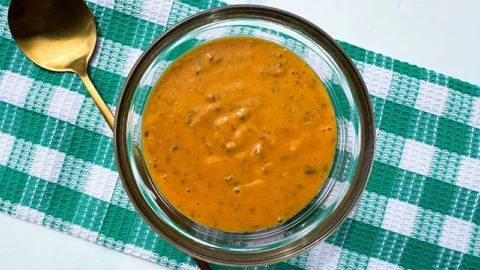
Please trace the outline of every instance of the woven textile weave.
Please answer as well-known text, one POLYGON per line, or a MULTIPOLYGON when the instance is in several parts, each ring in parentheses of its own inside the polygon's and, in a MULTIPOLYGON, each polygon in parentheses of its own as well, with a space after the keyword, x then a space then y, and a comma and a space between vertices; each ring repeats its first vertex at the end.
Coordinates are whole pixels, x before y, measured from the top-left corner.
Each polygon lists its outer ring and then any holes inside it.
MULTIPOLYGON (((362 199, 350 217, 332 236, 308 253, 264 269, 397 269, 402 268, 425 269, 480 269, 480 87, 340 42, 362 74, 370 92, 375 113, 377 133, 377 147, 372 175, 362 199)), ((197 267, 193 259, 174 248, 154 233, 135 211, 123 189, 115 166, 112 133, 78 78, 72 74, 53 73, 37 67, 20 52, 9 33, 7 21, 8 0, 0 0, 0 209, 3 213, 38 224, 175 269, 188 269, 197 267)), ((87 3, 95 16, 99 37, 96 51, 90 65, 90 75, 99 92, 113 110, 128 73, 143 50, 165 30, 184 18, 199 11, 224 4, 216 0, 91 0, 87 3)))

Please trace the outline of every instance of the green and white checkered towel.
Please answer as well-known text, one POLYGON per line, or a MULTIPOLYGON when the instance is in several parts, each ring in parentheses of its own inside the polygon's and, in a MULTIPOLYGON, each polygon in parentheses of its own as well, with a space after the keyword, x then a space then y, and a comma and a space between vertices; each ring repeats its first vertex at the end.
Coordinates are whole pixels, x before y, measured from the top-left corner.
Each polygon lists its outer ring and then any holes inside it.
MULTIPOLYGON (((480 88, 473 85, 347 44, 341 43, 364 76, 374 104, 378 142, 373 171, 366 190, 356 210, 334 235, 307 254, 267 268, 294 269, 348 269, 449 268, 480 269, 480 88)), ((194 261, 156 235, 134 210, 121 185, 115 165, 112 134, 78 78, 71 74, 53 73, 37 67, 18 50, 9 32, 6 20, 9 0, 0 0, 0 207, 3 213, 48 227, 176 269, 188 269, 196 267, 194 261)), ((180 20, 201 10, 223 4, 216 0, 90 0, 88 4, 95 16, 99 32, 97 50, 90 64, 90 75, 101 94, 113 110, 126 76, 139 55, 157 36, 180 20)))

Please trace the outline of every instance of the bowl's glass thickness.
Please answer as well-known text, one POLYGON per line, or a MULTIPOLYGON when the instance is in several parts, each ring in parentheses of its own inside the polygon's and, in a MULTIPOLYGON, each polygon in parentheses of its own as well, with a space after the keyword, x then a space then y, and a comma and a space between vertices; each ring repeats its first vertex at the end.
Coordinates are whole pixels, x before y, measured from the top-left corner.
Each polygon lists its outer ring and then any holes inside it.
POLYGON ((215 263, 241 266, 267 264, 284 260, 305 251, 332 233, 345 219, 351 211, 365 187, 372 163, 374 144, 374 123, 372 109, 364 83, 352 63, 336 43, 322 31, 304 20, 288 13, 270 8, 250 6, 234 6, 207 11, 181 23, 160 37, 142 56, 129 76, 118 107, 115 131, 116 152, 119 170, 126 190, 137 209, 147 222, 162 236, 177 247, 193 256, 215 263), (337 148, 332 169, 326 182, 315 198, 299 213, 279 226, 254 232, 238 233, 223 232, 205 227, 183 216, 165 200, 155 187, 145 168, 142 156, 141 135, 141 123, 143 111, 151 90, 165 69, 178 57, 194 47, 210 40, 229 36, 249 36, 263 38, 280 44, 293 51, 306 61, 317 73, 327 90, 334 106, 338 131, 337 148))

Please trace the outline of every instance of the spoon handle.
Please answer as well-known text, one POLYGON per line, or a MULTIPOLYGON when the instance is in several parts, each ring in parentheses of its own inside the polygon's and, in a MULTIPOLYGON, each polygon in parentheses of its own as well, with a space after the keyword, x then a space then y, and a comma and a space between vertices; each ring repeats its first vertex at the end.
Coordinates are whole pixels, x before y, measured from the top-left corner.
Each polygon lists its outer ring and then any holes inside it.
POLYGON ((114 117, 112 113, 104 101, 101 97, 91 81, 87 74, 86 73, 84 74, 79 74, 88 92, 92 98, 105 119, 108 124, 113 131, 114 125, 114 117))

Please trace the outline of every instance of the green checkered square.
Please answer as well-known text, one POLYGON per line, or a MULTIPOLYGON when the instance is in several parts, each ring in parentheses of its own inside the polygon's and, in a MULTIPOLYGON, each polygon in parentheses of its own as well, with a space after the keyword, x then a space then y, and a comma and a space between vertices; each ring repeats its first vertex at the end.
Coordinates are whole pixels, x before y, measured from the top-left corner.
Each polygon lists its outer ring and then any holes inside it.
POLYGON ((413 237, 419 240, 433 244, 438 244, 440 237, 442 232, 443 222, 445 218, 441 213, 435 212, 431 210, 427 210, 421 209, 417 214, 415 222, 416 226, 413 232, 413 237))
POLYGON ((420 200, 423 196, 423 190, 427 177, 409 171, 403 170, 398 170, 395 175, 390 176, 393 182, 391 194, 391 198, 394 198, 404 202, 407 202, 413 205, 418 204, 420 200))
POLYGON ((77 191, 73 191, 65 187, 57 185, 55 186, 52 185, 50 193, 52 193, 52 198, 49 205, 44 210, 47 216, 51 216, 50 222, 46 222, 46 226, 51 226, 58 229, 62 222, 72 222, 74 218, 82 196, 82 193, 77 191))
POLYGON ((375 250, 374 256, 379 259, 393 264, 395 265, 399 265, 400 259, 402 256, 403 251, 408 241, 408 237, 399 234, 393 233, 387 230, 382 230, 379 235, 379 239, 380 241, 375 250))
POLYGON ((458 188, 458 192, 455 192, 455 196, 452 210, 451 211, 451 216, 464 220, 468 221, 472 221, 474 216, 475 210, 475 206, 478 202, 480 198, 479 193, 465 188, 458 188))
POLYGON ((462 260, 463 254, 460 252, 444 248, 438 256, 436 261, 435 262, 435 268, 438 269, 452 269, 457 268, 458 265, 460 265, 462 260))
POLYGON ((411 269, 424 268, 433 268, 435 264, 438 254, 438 247, 432 244, 430 244, 420 241, 421 240, 410 239, 403 248, 402 255, 399 264, 405 268, 411 269))
POLYGON ((472 233, 472 236, 471 241, 469 245, 469 251, 468 253, 478 257, 480 256, 480 227, 476 226, 478 227, 475 227, 472 233))
POLYGON ((414 107, 414 106, 420 85, 420 81, 418 79, 410 77, 406 75, 394 72, 392 78, 392 82, 389 91, 388 95, 386 98, 387 100, 409 107, 414 107))
POLYGON ((126 243, 132 245, 148 250, 152 250, 155 245, 155 238, 156 234, 143 220, 140 216, 136 216, 134 221, 135 229, 131 231, 128 239, 126 243))
POLYGON ((76 158, 72 156, 67 156, 63 164, 62 169, 59 176, 58 184, 69 188, 81 192, 83 191, 87 181, 89 173, 91 169, 91 163, 85 162, 81 159, 76 158))
POLYGON ((469 147, 469 142, 468 138, 470 138, 472 129, 468 126, 462 124, 445 118, 440 118, 437 128, 438 130, 436 139, 435 144, 438 148, 448 150, 448 151, 457 153, 461 155, 466 155, 469 147))
POLYGON ((375 226, 376 227, 380 227, 382 222, 385 211, 387 205, 388 199, 387 197, 366 191, 357 205, 352 218, 363 223, 375 226))
MULTIPOLYGON (((36 148, 31 142, 28 142, 23 139, 15 139, 11 136, 14 142, 9 156, 7 161, 5 165, 14 170, 21 173, 26 173, 27 175, 30 170, 36 148)), ((9 179, 6 176, 5 179, 9 179)))
POLYGON ((297 267, 304 269, 308 268, 307 264, 308 266, 309 254, 307 253, 305 253, 301 255, 285 261, 287 263, 292 267, 294 266, 297 267))
POLYGON ((386 100, 380 98, 374 97, 376 96, 371 96, 371 100, 374 110, 374 115, 376 128, 377 128, 381 125, 383 118, 383 112, 386 100))
POLYGON ((434 145, 434 142, 438 141, 435 136, 440 135, 429 131, 438 129, 439 117, 431 114, 420 111, 414 111, 410 120, 410 124, 409 131, 406 138, 429 145, 434 145))
POLYGON ((392 184, 392 180, 398 169, 397 167, 392 166, 376 161, 375 161, 373 165, 375 169, 371 173, 370 178, 367 185, 367 191, 376 193, 376 194, 384 196, 388 198, 391 197, 391 192, 393 187, 392 184), (385 177, 385 175, 393 176, 391 177, 385 177))
POLYGON ((480 157, 480 130, 479 128, 475 128, 471 127, 472 131, 470 133, 469 131, 470 137, 466 139, 468 140, 469 144, 467 152, 467 155, 473 158, 479 159, 480 157))
POLYGON ((38 209, 44 202, 44 201, 49 199, 49 194, 47 194, 47 190, 49 186, 49 182, 46 181, 39 178, 30 176, 27 180, 25 184, 25 192, 22 197, 22 198, 19 202, 20 205, 28 207, 34 209, 38 209))
POLYGON ((441 213, 445 215, 451 215, 454 206, 456 194, 459 188, 453 185, 431 178, 427 177, 422 184, 423 184, 423 190, 422 195, 418 203, 418 205, 424 209, 429 209, 435 212, 441 213))
POLYGON ((104 217, 107 211, 108 207, 108 203, 104 201, 98 199, 87 195, 82 195, 78 203, 78 207, 74 217, 70 223, 80 226, 82 228, 92 232, 98 233, 102 226, 102 217, 104 217))
POLYGON ((454 183, 457 176, 461 158, 457 153, 453 153, 446 150, 437 150, 434 154, 434 158, 433 158, 429 173, 430 176, 438 180, 443 181, 450 183, 454 183))
POLYGON ((380 118, 379 128, 384 131, 395 134, 404 138, 408 138, 408 135, 413 131, 409 128, 417 123, 415 121, 419 112, 408 107, 404 106, 385 100, 381 119, 380 118))
POLYGON ((28 175, 12 169, 5 167, 1 166, 0 171, 2 174, 3 178, 0 184, 0 193, 3 203, 2 211, 9 211, 9 205, 14 203, 18 203, 22 200, 24 191, 27 183, 28 175), (3 210, 4 206, 6 210, 3 210))
POLYGON ((466 94, 461 94, 463 93, 457 91, 449 90, 445 108, 443 113, 447 118, 452 120, 466 125, 469 121, 472 113, 473 105, 474 98, 470 95, 466 94))
POLYGON ((356 252, 353 252, 343 249, 340 255, 340 257, 337 268, 340 269, 367 269, 367 267, 369 259, 366 255, 360 254, 356 252))
POLYGON ((129 200, 127 195, 124 189, 123 188, 121 181, 118 181, 114 189, 110 203, 113 205, 119 206, 123 208, 130 209, 128 210, 134 211, 134 207, 130 200, 129 200))
POLYGON ((343 246, 344 243, 347 237, 351 224, 353 220, 351 219, 347 219, 330 237, 326 239, 326 242, 339 247, 343 246))
POLYGON ((392 133, 388 133, 382 130, 377 131, 377 136, 376 147, 377 149, 375 153, 375 160, 385 164, 397 167, 400 163, 403 149, 405 143, 405 139, 396 135, 392 133))
MULTIPOLYGON (((0 23, 0 37, 5 38, 11 38, 8 26, 7 20, 1 20, 0 23)), ((0 6, 0 16, 3 18, 7 18, 8 14, 8 8, 5 6, 0 6)))

